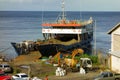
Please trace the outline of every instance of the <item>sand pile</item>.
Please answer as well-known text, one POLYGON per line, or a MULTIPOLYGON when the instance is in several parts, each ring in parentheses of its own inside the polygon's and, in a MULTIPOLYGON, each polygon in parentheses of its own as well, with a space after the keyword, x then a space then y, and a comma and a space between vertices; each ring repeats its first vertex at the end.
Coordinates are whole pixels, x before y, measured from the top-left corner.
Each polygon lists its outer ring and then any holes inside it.
POLYGON ((65 45, 69 45, 73 44, 77 42, 77 40, 73 39, 69 41, 65 41, 65 42, 55 39, 50 39, 48 40, 43 42, 42 44, 51 44, 49 43, 54 44, 60 44, 65 45))
POLYGON ((31 52, 30 54, 25 55, 21 55, 15 58, 14 60, 14 64, 18 65, 23 64, 29 64, 38 60, 39 60, 40 56, 41 58, 41 53, 40 55, 39 51, 33 51, 35 52, 31 52))

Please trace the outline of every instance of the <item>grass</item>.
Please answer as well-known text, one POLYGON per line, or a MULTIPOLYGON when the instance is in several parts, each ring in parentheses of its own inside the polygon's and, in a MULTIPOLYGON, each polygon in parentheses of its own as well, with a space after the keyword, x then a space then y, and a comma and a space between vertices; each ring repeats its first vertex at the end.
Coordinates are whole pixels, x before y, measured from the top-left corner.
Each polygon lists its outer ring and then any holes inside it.
MULTIPOLYGON (((54 65, 49 64, 47 64, 44 62, 39 60, 39 61, 29 64, 31 71, 30 72, 30 76, 35 76, 40 77, 38 78, 45 77, 47 75, 52 76, 50 75, 55 75, 55 72, 56 68, 52 66, 54 65)), ((22 65, 20 64, 19 66, 17 62, 17 65, 13 65, 16 63, 11 63, 11 67, 12 66, 14 70, 13 75, 19 73, 24 73, 28 74, 28 69, 24 68, 19 67, 22 65)), ((29 65, 27 64, 21 64, 24 65, 29 65)))

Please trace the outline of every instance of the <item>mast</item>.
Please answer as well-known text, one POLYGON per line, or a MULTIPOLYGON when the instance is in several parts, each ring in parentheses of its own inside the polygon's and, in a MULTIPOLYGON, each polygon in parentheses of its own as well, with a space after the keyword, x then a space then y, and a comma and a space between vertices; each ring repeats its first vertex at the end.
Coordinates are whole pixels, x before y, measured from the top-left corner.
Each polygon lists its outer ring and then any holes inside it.
POLYGON ((62 0, 62 19, 65 20, 65 0, 62 0))

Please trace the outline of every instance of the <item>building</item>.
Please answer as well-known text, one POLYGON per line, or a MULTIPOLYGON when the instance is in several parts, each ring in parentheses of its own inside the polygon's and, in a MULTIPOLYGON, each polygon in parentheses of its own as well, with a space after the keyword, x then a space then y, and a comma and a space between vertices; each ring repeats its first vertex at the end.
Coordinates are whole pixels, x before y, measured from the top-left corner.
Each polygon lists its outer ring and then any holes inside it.
POLYGON ((111 45, 110 58, 110 69, 115 72, 120 73, 120 23, 117 24, 117 25, 110 30, 109 29, 108 34, 112 35, 111 36, 111 45))

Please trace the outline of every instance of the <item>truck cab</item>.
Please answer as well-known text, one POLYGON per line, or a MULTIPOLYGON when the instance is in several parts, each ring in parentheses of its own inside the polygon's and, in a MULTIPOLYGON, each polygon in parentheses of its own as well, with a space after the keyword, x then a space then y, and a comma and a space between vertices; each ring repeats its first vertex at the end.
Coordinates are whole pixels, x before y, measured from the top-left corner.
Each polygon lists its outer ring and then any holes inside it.
POLYGON ((92 68, 92 62, 90 58, 80 58, 81 66, 85 68, 85 67, 90 68, 92 68))

